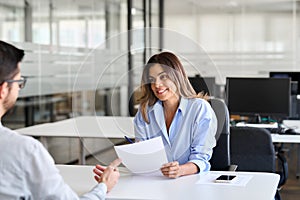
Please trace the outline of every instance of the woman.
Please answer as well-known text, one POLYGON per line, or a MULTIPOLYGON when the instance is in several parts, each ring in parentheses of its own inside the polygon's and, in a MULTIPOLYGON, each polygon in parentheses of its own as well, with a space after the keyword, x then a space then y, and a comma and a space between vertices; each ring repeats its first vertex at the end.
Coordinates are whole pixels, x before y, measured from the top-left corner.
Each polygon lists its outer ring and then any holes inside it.
POLYGON ((135 129, 135 137, 137 142, 161 136, 164 144, 169 163, 164 164, 161 168, 163 175, 170 178, 175 178, 181 176, 203 172, 210 170, 210 165, 209 161, 212 154, 212 149, 215 145, 215 135, 217 128, 217 124, 215 115, 208 102, 196 94, 189 82, 182 65, 177 57, 173 54, 169 52, 162 52, 151 57, 143 71, 141 89, 140 107, 134 119, 135 129))

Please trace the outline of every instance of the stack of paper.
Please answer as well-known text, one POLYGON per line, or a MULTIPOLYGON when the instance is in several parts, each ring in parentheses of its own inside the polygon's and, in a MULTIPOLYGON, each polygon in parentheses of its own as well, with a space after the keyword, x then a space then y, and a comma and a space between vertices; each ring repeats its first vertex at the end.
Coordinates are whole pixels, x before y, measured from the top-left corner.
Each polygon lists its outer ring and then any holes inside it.
POLYGON ((133 173, 153 173, 159 171, 162 165, 168 162, 164 146, 161 137, 151 139, 132 144, 123 145, 114 147, 118 156, 118 157, 122 159, 122 163, 133 173))

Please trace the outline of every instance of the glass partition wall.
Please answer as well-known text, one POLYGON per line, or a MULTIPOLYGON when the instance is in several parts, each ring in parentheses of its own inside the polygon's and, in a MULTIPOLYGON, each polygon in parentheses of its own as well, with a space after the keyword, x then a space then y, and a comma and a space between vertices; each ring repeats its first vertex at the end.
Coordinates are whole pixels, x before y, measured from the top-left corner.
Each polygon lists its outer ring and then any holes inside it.
POLYGON ((0 0, 0 39, 13 43, 27 51, 22 67, 23 74, 29 77, 27 87, 20 93, 19 107, 26 105, 30 100, 38 104, 26 111, 29 119, 27 125, 49 121, 51 117, 50 107, 55 106, 54 113, 57 120, 72 116, 92 114, 103 115, 129 115, 128 100, 138 86, 142 67, 150 56, 161 50, 171 50, 179 54, 188 70, 188 76, 199 74, 205 77, 214 77, 218 86, 218 98, 223 96, 226 77, 267 77, 270 71, 297 71, 299 62, 299 0, 282 1, 276 0, 244 1, 214 0, 210 1, 148 0, 18 0, 7 1, 0 0), (206 53, 205 58, 184 42, 168 40, 168 30, 195 43, 206 53), (136 30, 131 32, 132 41, 128 41, 128 30, 136 30), (132 76, 128 79, 130 69, 134 70, 132 76), (48 100, 59 95, 56 100, 51 100, 48 106, 48 100), (193 68, 189 68, 190 63, 196 63, 193 68), (164 31, 156 30, 159 27, 163 27, 164 31), (129 88, 129 80, 134 80, 129 88), (45 114, 36 114, 38 110, 45 114))
POLYGON ((140 82, 140 75, 135 72, 137 68, 142 68, 146 60, 151 54, 151 43, 158 43, 158 40, 151 40, 152 35, 142 31, 145 27, 158 26, 158 5, 160 0, 151 1, 147 0, 80 0, 76 1, 70 0, 15 0, 7 2, 1 0, 0 5, 0 39, 6 41, 14 43, 18 47, 25 49, 26 55, 22 65, 22 74, 28 77, 28 84, 20 93, 20 97, 14 110, 4 118, 5 122, 15 127, 29 126, 50 121, 55 121, 75 116, 86 115, 129 115, 134 105, 128 100, 140 82), (132 40, 127 39, 130 34, 132 40), (139 31, 128 31, 135 29, 139 31), (129 13, 131 17, 129 22, 129 13))
POLYGON ((8 2, 6 1, 1 1, 0 8, 0 38, 3 40, 20 42, 24 41, 24 2, 22 1, 13 0, 8 2))
MULTIPOLYGON (((28 77, 27 85, 20 93, 20 97, 15 106, 2 120, 3 124, 12 128, 16 128, 83 115, 105 115, 124 116, 133 115, 136 110, 136 91, 141 79, 141 72, 145 63, 150 56, 162 50, 174 51, 179 56, 185 67, 189 76, 200 75, 204 77, 214 77, 218 86, 215 90, 215 96, 224 98, 224 86, 226 77, 268 77, 270 71, 299 71, 299 50, 300 38, 299 1, 295 0, 213 0, 207 1, 155 0, 0 0, 0 39, 12 43, 21 48, 25 49, 26 55, 22 65, 22 74, 28 77)), ((65 162, 66 158, 59 155, 62 152, 68 152, 68 160, 74 160, 77 144, 72 140, 62 141, 52 138, 49 144, 49 150, 54 157, 57 163, 65 162), (58 149, 56 143, 62 143, 58 149)), ((91 153, 112 144, 93 142, 95 149, 89 149, 91 153)))

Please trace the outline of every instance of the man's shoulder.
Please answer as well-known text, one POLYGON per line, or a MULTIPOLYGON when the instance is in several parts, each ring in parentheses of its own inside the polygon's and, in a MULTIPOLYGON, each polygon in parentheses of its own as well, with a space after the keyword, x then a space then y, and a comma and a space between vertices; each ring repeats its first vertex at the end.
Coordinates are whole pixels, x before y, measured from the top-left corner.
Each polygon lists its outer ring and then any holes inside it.
POLYGON ((40 145, 39 141, 29 136, 22 135, 18 133, 17 132, 5 127, 2 127, 0 131, 3 133, 0 133, 3 140, 4 139, 6 141, 7 145, 11 145, 12 147, 17 146, 19 150, 20 149, 28 149, 32 150, 32 148, 36 148, 40 145))
POLYGON ((27 167, 26 163, 31 162, 32 158, 38 153, 42 151, 43 147, 41 143, 37 140, 29 136, 27 136, 21 135, 14 131, 9 129, 4 128, 0 128, 0 151, 1 151, 0 155, 0 159, 6 163, 6 169, 10 168, 14 170, 19 171, 25 170, 25 164, 27 167))

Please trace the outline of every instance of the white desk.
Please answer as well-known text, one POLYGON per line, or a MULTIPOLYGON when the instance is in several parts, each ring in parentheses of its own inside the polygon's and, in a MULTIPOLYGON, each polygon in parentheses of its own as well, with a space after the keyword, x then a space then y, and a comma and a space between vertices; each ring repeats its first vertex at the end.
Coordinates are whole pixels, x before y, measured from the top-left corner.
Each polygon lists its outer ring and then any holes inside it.
POLYGON ((81 116, 83 117, 78 117, 60 121, 56 122, 43 124, 19 129, 15 130, 21 134, 32 136, 39 136, 47 149, 47 141, 42 138, 49 137, 70 137, 79 138, 80 147, 79 158, 79 164, 85 164, 84 138, 124 138, 125 135, 131 138, 134 138, 133 117, 106 116, 81 116))
POLYGON ((287 128, 295 129, 296 132, 300 133, 300 120, 283 120, 283 125, 287 128))
POLYGON ((276 134, 271 134, 273 143, 300 143, 300 135, 292 135, 276 134))
POLYGON ((296 177, 299 178, 300 176, 300 157, 299 159, 300 153, 300 135, 287 135, 281 134, 283 135, 277 134, 271 134, 273 143, 296 143, 298 145, 297 148, 297 162, 296 177))
MULTIPOLYGON (((175 179, 170 179, 163 177, 134 176, 127 172, 126 174, 124 167, 120 169, 121 175, 119 182, 107 196, 107 199, 121 199, 125 200, 132 199, 140 200, 145 199, 156 199, 170 200, 194 199, 217 200, 251 200, 255 199, 262 200, 270 200, 274 198, 279 180, 279 175, 270 173, 234 172, 217 172, 224 174, 247 175, 253 176, 246 186, 238 186, 214 184, 194 184, 202 177, 199 175, 193 175, 182 177, 175 179)), ((82 166, 78 165, 74 166, 66 165, 57 165, 58 168, 66 183, 79 195, 88 191, 97 183, 93 179, 93 166, 82 166)))

